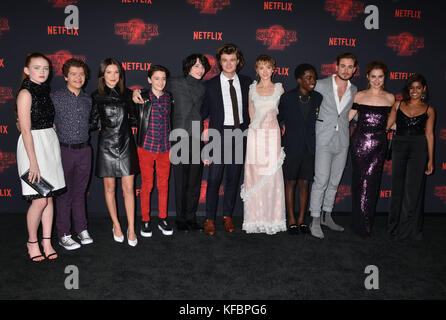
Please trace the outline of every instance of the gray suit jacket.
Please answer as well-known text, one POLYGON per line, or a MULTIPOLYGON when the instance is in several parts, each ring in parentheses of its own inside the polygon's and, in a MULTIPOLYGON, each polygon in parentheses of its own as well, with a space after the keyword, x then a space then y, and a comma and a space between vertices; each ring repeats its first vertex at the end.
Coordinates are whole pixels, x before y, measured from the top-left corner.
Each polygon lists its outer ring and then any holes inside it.
POLYGON ((316 123, 316 146, 319 145, 327 146, 336 143, 343 147, 348 147, 349 143, 349 126, 348 113, 352 106, 354 97, 357 91, 357 87, 352 84, 349 89, 351 94, 347 104, 340 114, 338 114, 333 88, 332 78, 331 76, 321 80, 318 80, 316 85, 315 90, 322 94, 323 98, 316 123), (336 127, 338 127, 338 131, 336 131, 336 127), (332 139, 336 136, 336 140, 332 139))
MULTIPOLYGON (((180 77, 169 79, 166 88, 172 93, 174 101, 173 106, 172 128, 175 129, 179 128, 184 129, 191 135, 192 133, 192 121, 198 121, 200 124, 200 132, 197 134, 200 135, 202 130, 202 124, 200 111, 202 106, 205 90, 205 85, 201 81, 191 77, 190 75, 186 77, 180 77)), ((200 139, 200 136, 195 137, 200 139)))

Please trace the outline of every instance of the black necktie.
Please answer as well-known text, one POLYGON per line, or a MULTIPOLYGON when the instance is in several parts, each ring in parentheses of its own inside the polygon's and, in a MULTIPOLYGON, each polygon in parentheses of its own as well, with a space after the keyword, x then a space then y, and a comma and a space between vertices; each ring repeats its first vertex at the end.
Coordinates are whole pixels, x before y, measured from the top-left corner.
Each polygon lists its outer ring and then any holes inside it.
POLYGON ((238 104, 236 92, 235 88, 233 85, 233 79, 231 80, 227 80, 229 81, 230 89, 230 93, 232 104, 233 111, 234 125, 235 128, 240 128, 240 122, 238 110, 238 104))

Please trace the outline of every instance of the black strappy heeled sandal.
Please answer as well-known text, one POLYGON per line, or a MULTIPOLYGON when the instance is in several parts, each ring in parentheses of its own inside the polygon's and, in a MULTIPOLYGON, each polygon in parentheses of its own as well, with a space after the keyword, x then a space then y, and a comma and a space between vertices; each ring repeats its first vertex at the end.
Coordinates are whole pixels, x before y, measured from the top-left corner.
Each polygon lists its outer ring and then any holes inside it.
MULTIPOLYGON (((45 258, 45 256, 41 254, 40 255, 32 256, 34 257, 29 257, 30 259, 31 261, 36 262, 40 262, 46 259, 45 258), (39 258, 42 257, 45 259, 40 260, 36 260, 39 258)), ((28 239, 27 243, 32 244, 38 243, 38 240, 34 241, 29 241, 28 239)), ((29 249, 27 246, 28 256, 29 256, 29 249)))
MULTIPOLYGON (((45 252, 44 250, 45 258, 49 260, 54 260, 58 258, 58 256, 57 252, 52 253, 48 255, 45 254, 45 252), (53 256, 57 256, 55 258, 51 259, 49 258, 53 256)), ((45 240, 51 240, 51 238, 48 238, 44 237, 43 236, 42 241, 45 240)), ((43 247, 43 244, 42 245, 43 247)))

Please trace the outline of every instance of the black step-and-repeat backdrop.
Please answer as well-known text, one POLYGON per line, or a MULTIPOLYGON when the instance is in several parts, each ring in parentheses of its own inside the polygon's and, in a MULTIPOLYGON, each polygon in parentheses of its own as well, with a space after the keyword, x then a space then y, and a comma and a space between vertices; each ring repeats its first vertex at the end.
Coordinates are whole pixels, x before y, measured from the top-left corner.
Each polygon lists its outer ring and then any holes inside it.
MULTIPOLYGON (((22 0, 2 2, 0 16, 0 212, 26 212, 28 204, 22 199, 16 163, 16 146, 19 133, 16 128, 13 113, 13 105, 26 54, 36 51, 46 54, 52 60, 53 72, 51 83, 53 90, 65 86, 60 67, 68 58, 77 57, 86 61, 91 70, 91 77, 85 89, 89 93, 96 89, 98 65, 103 58, 113 57, 121 61, 126 74, 126 85, 131 88, 148 87, 146 74, 152 63, 167 66, 172 75, 181 75, 182 58, 197 51, 206 54, 213 66, 206 79, 219 73, 214 59, 216 49, 224 43, 236 43, 244 53, 246 64, 241 72, 254 78, 253 62, 260 53, 272 55, 277 61, 275 81, 282 83, 287 91, 295 86, 294 69, 300 63, 311 63, 317 68, 320 79, 335 72, 335 58, 339 53, 350 51, 357 55, 360 67, 352 81, 362 90, 367 86, 364 71, 367 63, 373 60, 382 60, 389 66, 389 75, 386 86, 390 92, 399 95, 406 79, 413 73, 421 73, 427 77, 431 96, 431 103, 437 110, 436 131, 435 174, 427 178, 425 212, 445 212, 446 196, 446 125, 443 96, 446 85, 446 45, 444 41, 444 12, 440 1, 393 1, 327 0, 296 1, 227 0, 22 0)), ((102 181, 93 175, 90 184, 88 198, 88 213, 106 215, 102 181)), ((349 159, 338 193, 335 211, 351 211, 351 163, 349 159)), ((386 161, 377 211, 386 212, 391 198, 391 163, 386 161)), ((200 200, 199 215, 204 215, 204 208, 207 171, 205 167, 200 200)), ((169 209, 171 215, 175 214, 173 175, 170 182, 169 209)), ((136 192, 139 211, 140 176, 136 180, 136 192)), ((157 193, 154 187, 152 208, 157 212, 157 193)), ((235 215, 242 215, 242 201, 239 198, 235 215)), ((92 143, 96 151, 97 132, 92 134, 92 143)), ((118 198, 122 212, 123 207, 119 189, 118 198)))

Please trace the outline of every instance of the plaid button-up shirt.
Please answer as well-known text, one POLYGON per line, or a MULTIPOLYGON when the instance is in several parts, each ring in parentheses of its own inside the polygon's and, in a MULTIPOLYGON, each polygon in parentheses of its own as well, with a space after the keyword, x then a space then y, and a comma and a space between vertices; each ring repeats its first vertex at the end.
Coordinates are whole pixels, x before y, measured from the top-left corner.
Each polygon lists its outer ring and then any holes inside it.
POLYGON ((158 98, 150 89, 149 94, 152 105, 148 126, 143 147, 146 150, 153 153, 164 153, 170 151, 169 130, 169 110, 171 107, 171 97, 169 93, 164 92, 163 95, 158 98))

